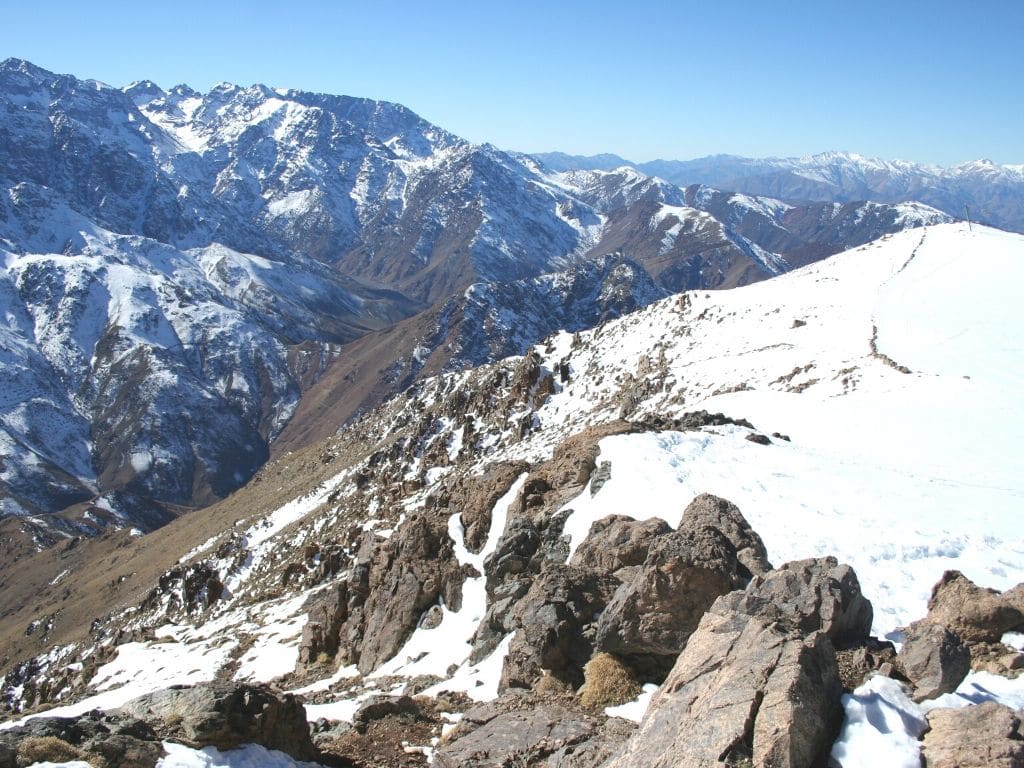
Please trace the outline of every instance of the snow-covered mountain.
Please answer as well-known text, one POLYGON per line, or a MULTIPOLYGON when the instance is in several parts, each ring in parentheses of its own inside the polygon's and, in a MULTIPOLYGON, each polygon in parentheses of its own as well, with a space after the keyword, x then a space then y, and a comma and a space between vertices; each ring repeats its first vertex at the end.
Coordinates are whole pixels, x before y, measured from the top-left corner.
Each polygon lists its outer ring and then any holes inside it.
MULTIPOLYGON (((11 58, 0 64, 0 282, 6 319, 0 351, 6 388, 0 404, 0 528, 15 550, 48 544, 58 535, 95 534, 109 524, 152 529, 183 511, 222 497, 253 476, 306 393, 338 357, 355 364, 362 353, 343 346, 409 317, 417 330, 404 343, 372 351, 375 368, 358 374, 367 388, 382 373, 390 384, 369 400, 359 386, 351 391, 348 414, 418 376, 421 363, 430 358, 429 374, 522 351, 556 328, 581 329, 612 313, 640 306, 669 290, 732 286, 759 280, 887 232, 944 219, 922 206, 910 217, 899 207, 833 209, 785 205, 773 200, 689 192, 634 171, 553 174, 529 157, 466 142, 394 103, 224 83, 202 95, 182 85, 166 91, 146 80, 121 89, 50 72, 11 58), (633 265, 629 276, 594 266, 614 252, 633 265), (605 295, 611 284, 622 285, 624 302, 605 295), (584 298, 558 308, 563 293, 584 298), (472 316, 489 332, 476 339, 472 316)), ((312 399, 340 391, 336 379, 312 399)))
POLYGON ((556 153, 539 153, 536 158, 562 172, 576 169, 607 170, 626 164, 646 174, 658 176, 680 186, 700 184, 726 190, 776 198, 789 202, 812 201, 847 203, 867 200, 879 203, 893 204, 914 201, 936 208, 957 219, 966 218, 968 211, 973 220, 1013 231, 1024 231, 1024 165, 999 165, 985 159, 947 167, 897 160, 891 161, 845 152, 827 152, 796 158, 749 158, 731 155, 715 155, 686 161, 658 160, 641 163, 628 163, 614 156, 575 157, 556 153))
MULTIPOLYGON (((779 277, 735 290, 683 292, 582 333, 556 333, 519 358, 427 379, 321 443, 265 465, 251 484, 195 521, 180 520, 146 537, 96 540, 36 556, 12 576, 3 639, 11 661, 37 660, 8 667, 4 699, 14 708, 90 695, 55 712, 70 717, 97 707, 109 709, 151 689, 221 677, 276 683, 307 697, 308 718, 346 719, 374 693, 404 691, 488 701, 507 689, 532 686, 530 654, 549 652, 522 643, 551 612, 559 639, 537 673, 575 680, 574 632, 600 650, 602 619, 578 620, 582 600, 607 600, 572 580, 591 572, 575 556, 608 514, 677 525, 690 499, 707 492, 735 501, 775 564, 831 554, 855 568, 863 594, 873 602, 873 633, 890 638, 925 611, 931 587, 945 571, 956 570, 988 588, 1009 589, 1024 576, 1017 524, 1024 470, 1013 442, 1024 425, 1016 286, 1024 276, 1024 237, 977 226, 946 224, 896 234, 779 277), (544 611, 529 603, 552 578, 568 579, 577 603, 551 592, 544 611)), ((900 748, 918 754, 914 720, 868 717, 855 724, 870 731, 861 749, 902 739, 900 748)), ((848 699, 850 717, 864 707, 922 714, 894 682, 848 699)), ((954 705, 1023 695, 1018 684, 978 673, 954 705)), ((848 733, 839 753, 854 766, 858 741, 848 733)))

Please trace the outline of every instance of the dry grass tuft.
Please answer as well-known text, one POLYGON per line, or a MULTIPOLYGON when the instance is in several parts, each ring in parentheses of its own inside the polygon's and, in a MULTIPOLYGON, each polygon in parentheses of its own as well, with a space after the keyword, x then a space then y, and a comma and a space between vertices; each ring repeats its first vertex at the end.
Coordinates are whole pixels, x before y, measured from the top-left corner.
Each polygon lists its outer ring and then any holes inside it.
POLYGON ((63 763, 74 761, 85 761, 96 766, 92 757, 65 740, 52 736, 43 736, 39 737, 29 737, 18 743, 16 760, 19 768, 23 768, 40 762, 63 763))
POLYGON ((590 710, 623 704, 635 700, 641 691, 641 687, 635 678, 633 672, 618 659, 610 654, 601 651, 594 655, 584 668, 585 682, 579 693, 581 705, 590 710))

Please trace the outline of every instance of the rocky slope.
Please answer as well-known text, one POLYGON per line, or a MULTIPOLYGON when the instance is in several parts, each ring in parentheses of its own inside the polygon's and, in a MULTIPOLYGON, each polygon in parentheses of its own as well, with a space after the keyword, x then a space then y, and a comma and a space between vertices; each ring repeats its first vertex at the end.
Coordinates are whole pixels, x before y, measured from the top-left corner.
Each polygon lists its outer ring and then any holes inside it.
MULTIPOLYGON (((899 234, 773 280, 733 291, 684 293, 582 333, 554 335, 522 357, 424 380, 328 440, 269 463, 248 486, 191 525, 183 519, 145 537, 86 540, 21 562, 4 593, 5 701, 14 710, 72 702, 51 714, 75 717, 92 708, 110 709, 172 683, 269 681, 302 697, 322 753, 369 764, 403 764, 409 750, 461 719, 434 755, 438 764, 635 765, 687 762, 812 765, 830 752, 843 765, 855 765, 872 738, 919 754, 926 716, 940 726, 931 754, 949 754, 963 721, 940 723, 942 708, 988 698, 1014 702, 1011 675, 1020 657, 1001 642, 1024 623, 1018 583, 1024 573, 1015 530, 1021 472, 1011 444, 1022 425, 1013 279, 995 287, 983 274, 1020 272, 1022 237, 960 224, 899 234), (661 686, 638 730, 603 707, 632 700, 641 684, 661 686), (965 643, 976 670, 961 684, 965 643), (367 758, 371 745, 391 744, 389 756, 367 758), (898 656, 886 638, 907 642, 898 656), (926 615, 933 627, 908 625, 926 615)), ((1000 751, 1018 749, 1011 728, 1000 751)))

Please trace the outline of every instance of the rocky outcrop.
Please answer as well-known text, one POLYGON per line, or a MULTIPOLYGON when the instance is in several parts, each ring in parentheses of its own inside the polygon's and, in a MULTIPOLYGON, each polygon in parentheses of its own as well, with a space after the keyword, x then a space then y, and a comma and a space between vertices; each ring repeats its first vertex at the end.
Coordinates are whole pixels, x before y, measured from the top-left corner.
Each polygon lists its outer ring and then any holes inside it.
POLYGON ((922 761, 925 768, 1024 768, 1024 737, 1021 732, 1021 714, 992 701, 959 709, 936 709, 927 714, 929 730, 924 737, 922 749, 922 761))
POLYGON ((706 611, 718 597, 744 585, 735 549, 725 536, 715 528, 705 527, 695 531, 677 531, 660 537, 653 542, 647 557, 630 580, 619 587, 601 616, 597 627, 596 644, 600 650, 615 654, 636 668, 647 679, 661 679, 667 673, 706 611))
POLYGON ((753 766, 812 766, 829 750, 842 718, 840 699, 842 690, 833 641, 865 641, 872 613, 852 570, 830 558, 789 563, 763 577, 755 577, 744 591, 731 593, 717 600, 699 624, 647 712, 636 734, 606 766, 618 768, 655 768, 680 765, 705 766, 749 760, 753 766))
POLYGON ((725 499, 707 493, 697 496, 684 510, 679 527, 679 532, 696 531, 706 527, 715 528, 725 535, 736 549, 736 556, 743 567, 749 572, 748 576, 765 574, 772 569, 761 537, 753 530, 736 505, 725 499))
POLYGON ((647 557, 653 542, 658 537, 671 533, 672 528, 658 517, 640 521, 621 515, 610 515, 593 523, 587 537, 577 548, 571 560, 572 564, 601 570, 613 574, 624 568, 642 565, 647 557))
POLYGON ((357 664, 361 672, 367 673, 392 657, 401 647, 418 625, 423 614, 440 600, 455 611, 461 606, 461 587, 466 575, 454 556, 453 543, 447 531, 447 517, 437 511, 413 515, 387 540, 379 540, 371 531, 366 534, 349 573, 347 617, 339 632, 338 647, 343 662, 357 664))
POLYGON ((531 688, 540 678, 543 670, 575 687, 583 682, 582 669, 593 653, 594 621, 609 599, 618 582, 612 577, 595 570, 552 563, 535 578, 525 595, 516 605, 512 613, 512 623, 515 633, 504 662, 499 690, 514 688, 531 688))
POLYGON ((68 760, 81 760, 108 768, 153 768, 164 753, 160 735, 146 722, 129 716, 105 714, 95 711, 74 719, 47 717, 30 720, 25 725, 0 732, 0 768, 18 768, 39 762, 62 762, 68 760))
POLYGON ((309 759, 315 755, 304 708, 299 700, 291 694, 280 694, 268 687, 224 682, 212 682, 191 687, 172 687, 130 701, 115 713, 147 722, 161 739, 179 741, 195 748, 212 745, 222 750, 236 748, 244 744, 254 743, 285 752, 299 759, 309 759))
POLYGON ((1008 631, 1024 628, 1024 585, 1019 585, 1004 594, 978 586, 958 571, 947 571, 933 588, 928 605, 927 621, 948 627, 969 644, 977 642, 998 642, 1003 634, 1008 631))
POLYGON ((948 628, 929 621, 922 621, 913 623, 906 631, 904 641, 898 656, 899 665, 905 675, 914 684, 914 700, 919 701, 934 698, 944 693, 954 692, 971 668, 971 652, 958 636, 948 628))

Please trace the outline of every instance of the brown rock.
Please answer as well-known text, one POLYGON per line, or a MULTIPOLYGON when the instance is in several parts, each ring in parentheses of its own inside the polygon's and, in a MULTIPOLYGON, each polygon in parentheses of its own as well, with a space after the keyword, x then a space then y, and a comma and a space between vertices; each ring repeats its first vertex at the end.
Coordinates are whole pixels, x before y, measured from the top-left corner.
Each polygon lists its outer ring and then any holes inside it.
POLYGON ((656 538, 672 532, 672 528, 659 517, 641 521, 626 516, 611 515, 593 523, 587 537, 577 548, 570 563, 613 573, 624 567, 642 565, 646 559, 652 544, 656 538))
POLYGON ((824 760, 842 722, 841 685, 831 634, 840 638, 865 632, 870 623, 870 604, 861 596, 855 572, 829 558, 787 564, 763 577, 755 577, 743 592, 734 592, 717 600, 689 639, 661 689, 654 698, 638 730, 615 757, 604 764, 609 768, 706 767, 747 762, 759 768, 780 766, 809 767, 824 760))
POLYGON ((914 684, 914 701, 921 701, 954 691, 971 669, 971 652, 958 636, 946 627, 927 621, 918 621, 907 628, 903 645, 898 656, 899 664, 907 678, 914 684))
POLYGON ((993 701, 958 709, 933 709, 927 716, 930 729, 924 736, 922 751, 923 765, 927 768, 1024 768, 1024 740, 1022 740, 1020 714, 993 701))
POLYGON ((967 643, 982 642, 998 642, 1004 633, 1024 626, 1024 607, 1019 605, 1024 595, 1021 585, 1003 595, 994 590, 979 587, 958 571, 947 571, 933 588, 928 605, 928 621, 949 627, 967 643))
POLYGON ((616 655, 634 667, 647 679, 660 679, 667 673, 706 611, 718 597, 742 585, 735 549, 722 533, 711 527, 694 531, 678 531, 662 536, 655 540, 645 561, 630 580, 619 587, 601 616, 597 628, 596 644, 599 649, 616 655))
POLYGON ((709 494, 701 494, 694 499, 683 512, 679 527, 680 531, 696 531, 704 527, 712 527, 722 532, 736 548, 737 558, 748 571, 750 575, 763 575, 772 569, 762 539, 751 527, 736 505, 722 498, 709 494))

